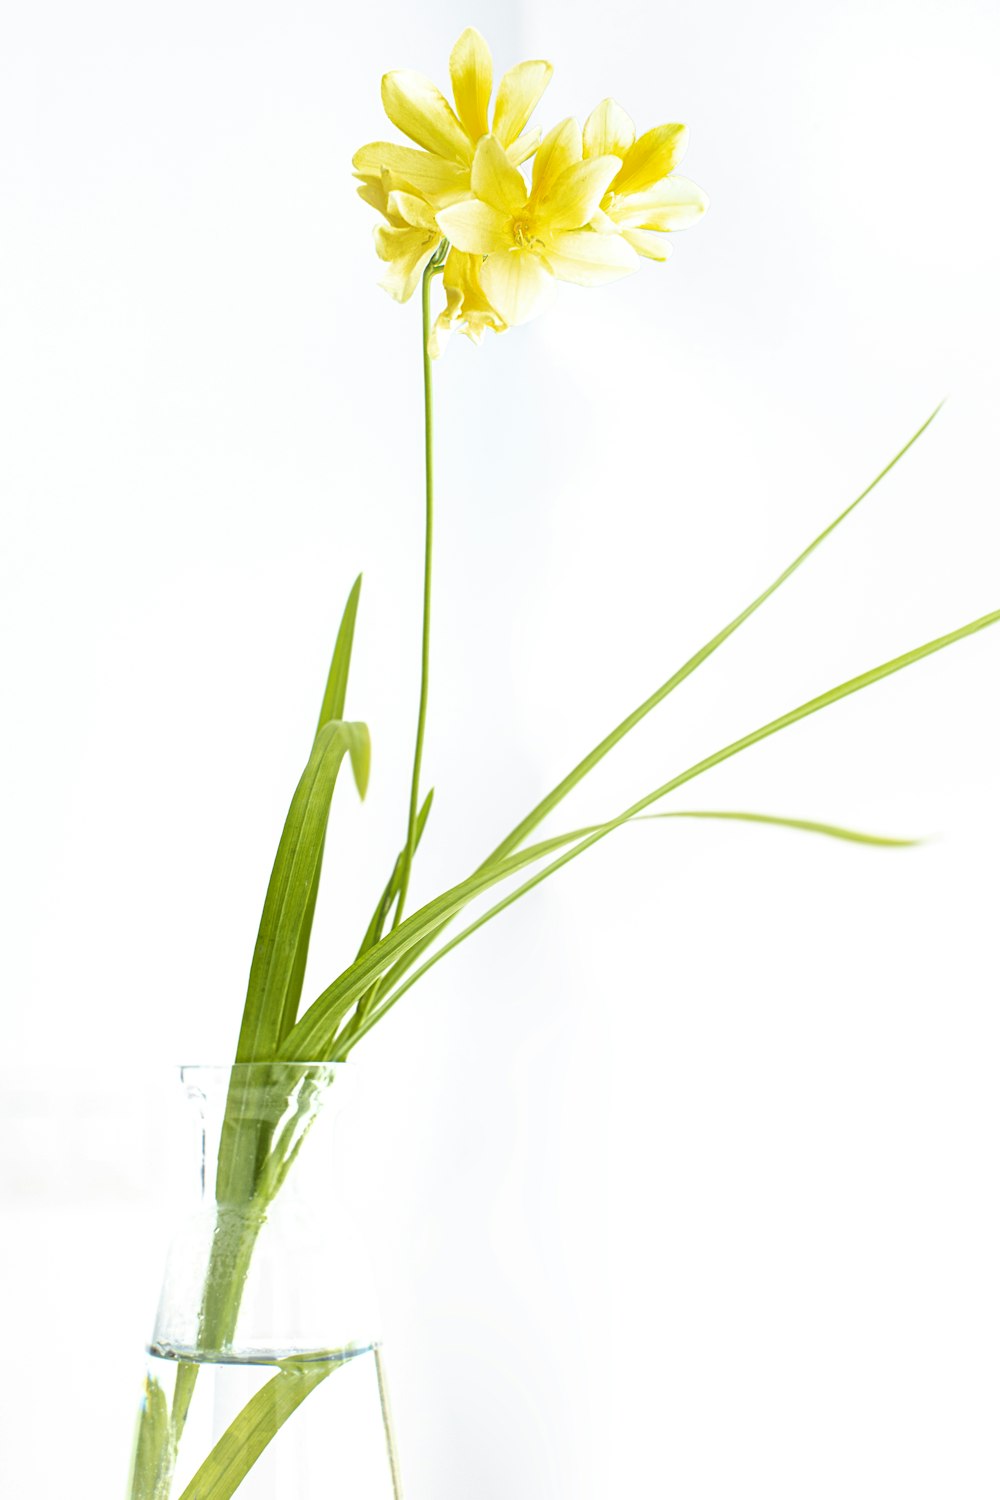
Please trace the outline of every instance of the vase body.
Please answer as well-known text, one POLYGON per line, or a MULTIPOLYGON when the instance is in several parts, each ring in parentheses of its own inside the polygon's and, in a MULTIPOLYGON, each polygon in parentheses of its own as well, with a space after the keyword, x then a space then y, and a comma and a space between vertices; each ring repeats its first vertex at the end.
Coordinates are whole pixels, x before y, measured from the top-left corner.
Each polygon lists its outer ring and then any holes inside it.
POLYGON ((345 1187, 337 1130, 345 1069, 335 1064, 255 1064, 180 1070, 179 1197, 152 1339, 127 1492, 128 1500, 266 1500, 399 1500, 400 1490, 374 1298, 345 1187))

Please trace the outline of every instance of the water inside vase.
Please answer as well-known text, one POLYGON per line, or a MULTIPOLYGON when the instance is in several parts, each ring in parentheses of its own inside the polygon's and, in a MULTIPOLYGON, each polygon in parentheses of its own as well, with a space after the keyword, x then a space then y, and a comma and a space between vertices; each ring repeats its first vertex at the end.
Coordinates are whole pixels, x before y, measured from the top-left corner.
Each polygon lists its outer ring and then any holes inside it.
POLYGON ((353 1500, 400 1500, 398 1469, 378 1346, 341 1351, 293 1352, 284 1358, 273 1352, 212 1358, 151 1346, 142 1419, 153 1439, 143 1473, 133 1475, 132 1494, 139 1500, 195 1500, 203 1494, 238 1495, 239 1500, 324 1500, 337 1494, 353 1500))

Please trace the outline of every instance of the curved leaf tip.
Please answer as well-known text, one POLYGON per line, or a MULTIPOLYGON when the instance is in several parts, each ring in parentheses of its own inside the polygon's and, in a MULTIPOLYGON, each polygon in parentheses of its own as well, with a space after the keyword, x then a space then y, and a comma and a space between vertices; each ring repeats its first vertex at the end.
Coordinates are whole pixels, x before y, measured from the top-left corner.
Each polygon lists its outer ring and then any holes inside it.
POLYGON ((349 755, 354 779, 360 798, 364 800, 367 790, 370 776, 371 746, 370 734, 367 725, 361 722, 350 725, 352 732, 348 746, 349 755))

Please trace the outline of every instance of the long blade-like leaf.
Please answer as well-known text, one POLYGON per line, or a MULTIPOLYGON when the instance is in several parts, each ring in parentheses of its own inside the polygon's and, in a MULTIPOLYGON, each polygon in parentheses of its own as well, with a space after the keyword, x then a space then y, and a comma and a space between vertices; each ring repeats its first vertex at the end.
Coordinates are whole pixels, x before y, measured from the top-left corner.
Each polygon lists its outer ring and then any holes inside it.
POLYGON ((357 613, 363 576, 359 575, 352 586, 343 613, 336 640, 318 723, 317 733, 329 720, 343 720, 357 613))
POLYGON ((631 821, 657 820, 667 818, 735 821, 772 826, 815 834, 839 840, 880 848, 909 848, 918 846, 923 840, 877 835, 820 821, 741 811, 719 810, 676 810, 671 812, 639 816, 631 821))
POLYGON ((614 729, 528 813, 493 852, 491 859, 503 856, 516 847, 615 746, 709 657, 771 597, 849 516, 889 473, 932 423, 943 406, 942 401, 877 476, 778 576, 764 591, 690 658, 664 683, 614 729))
POLYGON ((181 1495, 179 1500, 230 1500, 268 1445, 306 1397, 343 1362, 332 1359, 301 1362, 284 1367, 253 1396, 222 1435, 181 1495))
MULTIPOLYGON (((360 574, 352 586, 341 618, 318 720, 317 733, 331 720, 343 720, 352 650, 362 579, 360 574)), ((294 1015, 297 1011, 302 992, 325 848, 325 835, 318 854, 315 877, 310 888, 297 942, 295 959, 288 983, 288 1009, 294 1015)))
MULTIPOLYGON (((882 836, 819 821, 737 811, 697 810, 679 810, 665 813, 633 815, 624 822, 618 819, 578 830, 551 843, 577 842, 591 835, 609 833, 620 827, 638 822, 688 818, 692 819, 729 820, 775 826, 880 848, 916 847, 922 840, 882 836)), ((490 908, 434 953, 387 997, 385 1003, 366 1026, 367 1017, 359 1015, 358 1022, 347 1034, 348 1047, 352 1047, 391 1006, 442 958, 533 887, 534 881, 521 886, 490 908)), ((388 975, 385 984, 389 989, 401 979, 409 966, 404 958, 388 975)))
POLYGON ((398 958, 466 906, 476 895, 566 843, 569 836, 564 835, 517 851, 450 888, 407 918, 351 964, 311 1005, 285 1038, 277 1054, 280 1060, 320 1060, 339 1058, 336 1046, 338 1028, 354 1005, 367 990, 398 958))
POLYGON ((153 1375, 146 1378, 144 1397, 139 1417, 128 1490, 129 1500, 158 1500, 169 1493, 174 1460, 174 1445, 170 1414, 166 1396, 153 1375))
MULTIPOLYGON (((528 813, 487 858, 479 868, 484 870, 513 851, 619 742, 701 665, 772 596, 873 491, 933 422, 945 403, 941 402, 901 449, 871 482, 778 576, 766 589, 690 658, 665 682, 614 729, 528 813)), ((415 963, 422 952, 432 945, 437 935, 432 932, 408 953, 408 963, 415 963)))
MULTIPOLYGON (((403 977, 412 965, 413 948, 383 978, 382 987, 394 992, 386 998, 384 1010, 380 1007, 370 1023, 366 1024, 373 1007, 360 1002, 354 1016, 337 1039, 348 1052, 377 1019, 440 960, 507 907, 530 887, 522 886, 489 909, 440 948, 402 983, 403 977)), ((628 824, 669 819, 686 819, 729 820, 780 827, 880 848, 916 847, 922 840, 877 835, 819 821, 740 811, 698 810, 678 810, 664 813, 638 814, 628 819, 628 824)), ((615 819, 607 823, 585 826, 531 847, 538 857, 571 843, 577 843, 599 832, 610 832, 624 824, 615 819)), ((432 942, 449 923, 444 921, 425 942, 432 942)))
MULTIPOLYGON (((609 823, 556 836, 514 852, 477 871, 418 910, 353 963, 312 1004, 285 1039, 279 1054, 286 1059, 340 1057, 337 1046, 349 1033, 337 1035, 342 1022, 370 985, 406 954, 416 950, 427 937, 433 941, 447 922, 481 893, 525 867, 572 842, 577 842, 575 853, 637 815, 656 799, 655 794, 609 823)), ((554 869, 569 856, 547 868, 554 869)), ((381 1005, 374 1016, 383 1014, 381 1005)))
MULTIPOLYGON (((407 981, 389 994, 350 1037, 350 1048, 385 1015, 400 997, 436 959, 569 862, 612 832, 636 818, 655 802, 699 775, 766 738, 796 723, 812 714, 1000 621, 998 610, 863 673, 812 699, 698 762, 638 801, 616 818, 602 825, 497 903, 411 975, 407 981)), ((801 820, 782 820, 798 826, 802 826, 801 820)), ((824 824, 811 831, 828 831, 824 824)), ((840 830, 838 836, 849 836, 846 830, 840 830)), ((876 842, 871 835, 862 841, 876 842)))
POLYGON ((367 783, 370 753, 368 730, 364 724, 330 721, 318 732, 310 758, 294 795, 282 833, 267 892, 252 964, 236 1060, 240 1063, 269 1060, 294 1021, 292 982, 297 971, 297 951, 310 893, 318 874, 319 857, 336 780, 344 755, 349 753, 359 791, 363 797, 367 783))
MULTIPOLYGON (((398 855, 389 880, 383 890, 368 928, 359 949, 358 956, 362 955, 376 943, 382 935, 390 910, 399 890, 405 854, 405 850, 398 855)), ((419 846, 433 802, 434 792, 432 788, 429 792, 418 815, 415 831, 415 851, 419 846)))
MULTIPOLYGON (((406 867, 407 850, 405 846, 397 857, 391 876, 384 889, 358 951, 359 957, 369 950, 382 936, 393 904, 402 888, 403 873, 406 867)), ((434 792, 432 787, 418 815, 414 832, 414 855, 419 847, 426 822, 432 805, 434 792)), ((372 1007, 377 997, 381 983, 380 978, 357 1003, 357 1011, 353 1024, 357 1024, 372 1007)))

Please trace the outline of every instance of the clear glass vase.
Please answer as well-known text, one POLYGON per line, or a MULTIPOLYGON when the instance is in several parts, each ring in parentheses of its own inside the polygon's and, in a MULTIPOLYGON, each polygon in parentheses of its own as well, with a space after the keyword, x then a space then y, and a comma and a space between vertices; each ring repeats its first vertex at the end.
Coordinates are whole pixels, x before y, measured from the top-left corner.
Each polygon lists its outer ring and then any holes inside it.
POLYGON ((179 1186, 183 1202, 175 1216, 133 1452, 127 1500, 317 1500, 400 1500, 401 1493, 371 1286, 343 1185, 336 1123, 345 1067, 334 1064, 254 1064, 229 1067, 186 1067, 179 1072, 187 1126, 179 1186))

